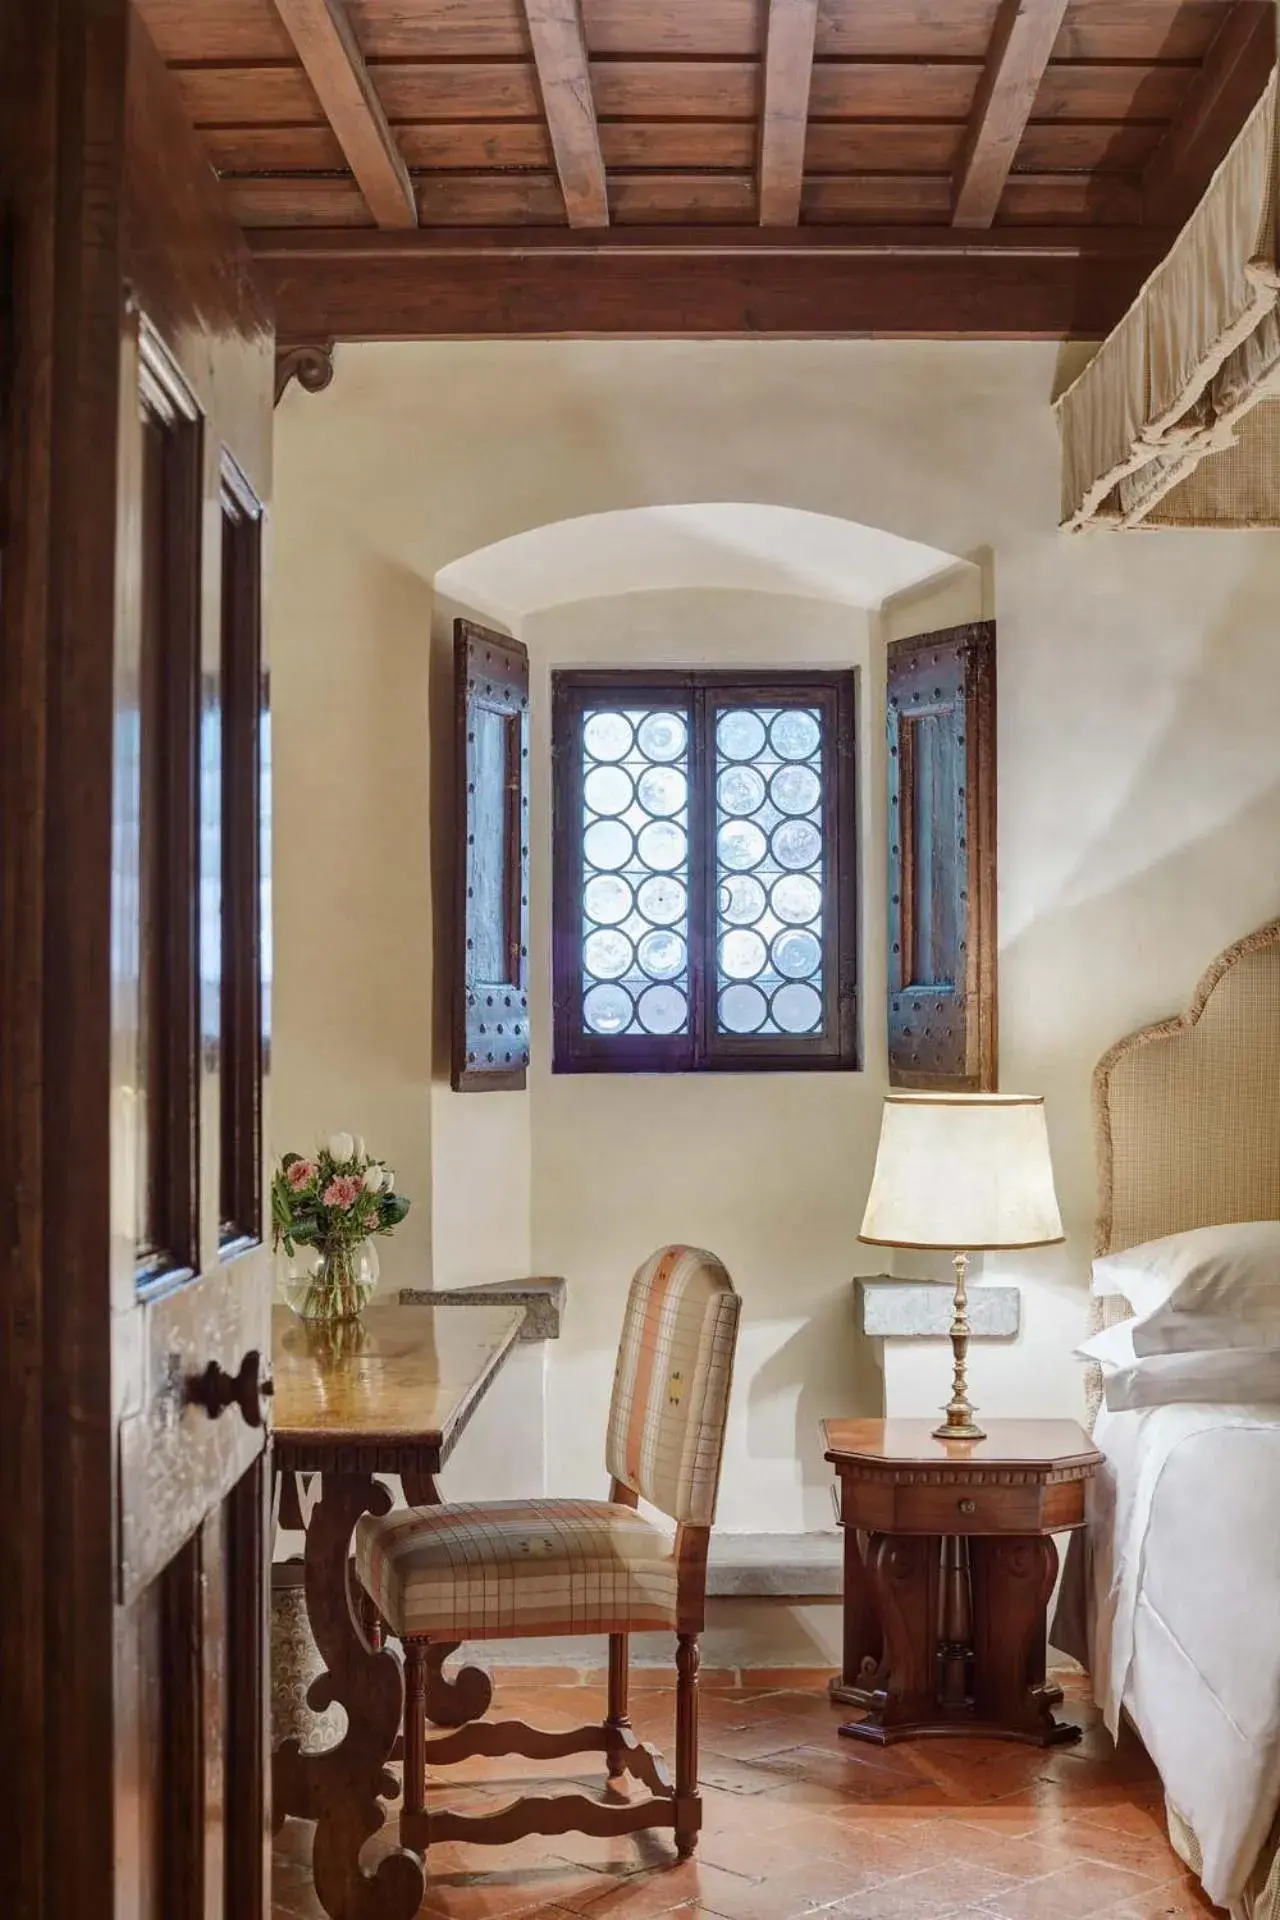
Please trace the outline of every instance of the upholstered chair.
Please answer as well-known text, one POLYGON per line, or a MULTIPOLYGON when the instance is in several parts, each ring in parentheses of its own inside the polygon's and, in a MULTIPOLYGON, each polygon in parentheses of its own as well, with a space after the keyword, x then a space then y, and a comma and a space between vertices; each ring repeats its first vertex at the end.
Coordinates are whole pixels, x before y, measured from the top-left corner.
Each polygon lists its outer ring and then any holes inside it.
POLYGON ((697 1748, 698 1639, 703 1627, 708 1546, 715 1510, 741 1301, 719 1259, 699 1249, 670 1245, 646 1260, 631 1282, 615 1375, 606 1445, 606 1467, 612 1481, 609 1500, 529 1500, 437 1505, 360 1518, 355 1535, 355 1572, 382 1626, 404 1645, 405 1681, 403 1843, 423 1853, 436 1841, 504 1842, 529 1834, 579 1830, 603 1836, 671 1826, 679 1858, 692 1854, 701 1822, 697 1748), (602 1724, 550 1735, 516 1722, 475 1722, 427 1741, 423 1680, 430 1645, 552 1635, 602 1635, 609 1644, 607 1717, 602 1724), (493 1815, 470 1815, 426 1807, 426 1782, 435 1767, 480 1754, 550 1757, 600 1751, 612 1780, 629 1774, 650 1790, 647 1797, 526 1796, 493 1815), (674 1782, 656 1751, 638 1741, 628 1720, 628 1636, 644 1630, 675 1633, 677 1722, 674 1782), (676 1524, 674 1532, 638 1511, 641 1498, 676 1524))

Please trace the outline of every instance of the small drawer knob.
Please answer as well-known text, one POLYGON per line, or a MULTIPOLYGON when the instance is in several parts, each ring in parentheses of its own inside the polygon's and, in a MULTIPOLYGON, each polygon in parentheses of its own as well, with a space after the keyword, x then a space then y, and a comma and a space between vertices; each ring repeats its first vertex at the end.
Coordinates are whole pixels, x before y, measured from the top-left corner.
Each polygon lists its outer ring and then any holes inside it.
POLYGON ((958 1501, 958 1507, 961 1514, 968 1516, 976 1513, 976 1502, 971 1498, 963 1498, 958 1501))

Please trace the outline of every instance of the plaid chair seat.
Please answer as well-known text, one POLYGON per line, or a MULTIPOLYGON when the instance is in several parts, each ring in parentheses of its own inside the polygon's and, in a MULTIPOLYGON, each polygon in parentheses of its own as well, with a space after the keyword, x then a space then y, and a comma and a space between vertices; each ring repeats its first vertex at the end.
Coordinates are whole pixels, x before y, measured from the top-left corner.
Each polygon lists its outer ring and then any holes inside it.
POLYGON ((671 1630, 676 1624, 677 1571, 672 1536, 633 1509, 609 1502, 581 1500, 517 1500, 482 1504, 446 1504, 360 1519, 355 1534, 356 1573, 392 1634, 456 1640, 671 1630))

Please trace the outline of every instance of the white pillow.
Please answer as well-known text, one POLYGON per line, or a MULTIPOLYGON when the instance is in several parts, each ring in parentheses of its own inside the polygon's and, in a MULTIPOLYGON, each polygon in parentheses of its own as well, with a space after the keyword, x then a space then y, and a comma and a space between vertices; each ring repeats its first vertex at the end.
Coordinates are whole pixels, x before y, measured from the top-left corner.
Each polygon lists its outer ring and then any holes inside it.
POLYGON ((1096 1296, 1124 1295, 1135 1311, 1134 1348, 1137 1355, 1274 1345, 1280 1347, 1280 1220, 1207 1227, 1165 1237, 1094 1261, 1092 1288, 1096 1296))
POLYGON ((1134 1340, 1138 1322, 1131 1319, 1087 1339, 1075 1350, 1083 1357, 1097 1359, 1103 1367, 1105 1403, 1109 1411, 1124 1411, 1179 1403, 1248 1404, 1280 1402, 1280 1345, 1159 1353, 1143 1357, 1134 1354, 1134 1340))

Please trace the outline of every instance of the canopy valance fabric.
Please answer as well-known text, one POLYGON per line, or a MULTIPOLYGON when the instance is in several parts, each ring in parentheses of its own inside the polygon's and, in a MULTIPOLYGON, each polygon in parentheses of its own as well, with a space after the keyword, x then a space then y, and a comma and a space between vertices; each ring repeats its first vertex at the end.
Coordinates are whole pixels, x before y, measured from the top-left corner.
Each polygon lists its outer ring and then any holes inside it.
POLYGON ((1280 525, 1280 244, 1280 127, 1277 112, 1277 78, 1276 73, 1175 244, 1086 368, 1056 402, 1063 452, 1062 524, 1066 527, 1167 525, 1229 527, 1280 525))

